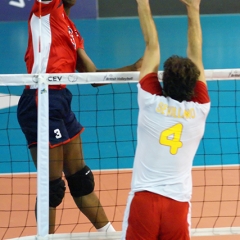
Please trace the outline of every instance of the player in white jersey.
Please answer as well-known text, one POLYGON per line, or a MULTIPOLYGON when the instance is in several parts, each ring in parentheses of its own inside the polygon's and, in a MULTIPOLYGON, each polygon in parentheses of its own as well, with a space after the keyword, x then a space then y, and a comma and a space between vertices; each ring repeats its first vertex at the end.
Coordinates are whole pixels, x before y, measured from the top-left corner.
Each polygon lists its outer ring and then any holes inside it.
POLYGON ((164 63, 163 80, 163 88, 160 84, 157 75, 160 62, 160 47, 157 33, 148 0, 136 0, 138 4, 139 19, 146 45, 138 85, 138 100, 139 110, 137 134, 137 145, 134 162, 131 189, 129 195, 124 217, 122 239, 133 240, 190 240, 190 203, 192 191, 192 178, 191 173, 193 160, 205 130, 206 119, 210 109, 210 101, 207 88, 202 60, 202 34, 200 20, 200 0, 181 0, 186 6, 188 17, 188 39, 187 58, 172 56, 164 63))

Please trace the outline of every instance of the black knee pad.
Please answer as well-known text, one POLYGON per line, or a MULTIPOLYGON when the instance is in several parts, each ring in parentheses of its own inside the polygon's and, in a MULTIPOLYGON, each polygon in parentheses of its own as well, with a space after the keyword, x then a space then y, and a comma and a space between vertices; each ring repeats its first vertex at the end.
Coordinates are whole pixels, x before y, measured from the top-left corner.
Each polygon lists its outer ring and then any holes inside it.
POLYGON ((92 192, 93 192, 95 184, 94 179, 94 177, 91 170, 88 166, 85 166, 84 168, 72 175, 68 177, 66 177, 70 191, 70 192, 73 197, 81 197, 89 194, 92 192))
POLYGON ((52 181, 50 181, 49 190, 49 206, 52 207, 56 208, 59 204, 60 205, 64 197, 65 193, 65 188, 66 190, 65 183, 62 179, 63 178, 60 178, 52 181))

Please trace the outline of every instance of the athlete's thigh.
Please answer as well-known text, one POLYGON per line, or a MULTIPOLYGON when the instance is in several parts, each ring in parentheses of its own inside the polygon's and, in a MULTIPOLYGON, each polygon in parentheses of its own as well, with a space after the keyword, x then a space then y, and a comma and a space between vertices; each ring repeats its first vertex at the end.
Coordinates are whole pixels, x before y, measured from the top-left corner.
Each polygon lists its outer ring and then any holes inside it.
POLYGON ((139 192, 135 193, 130 206, 128 221, 128 224, 126 232, 126 240, 157 240, 159 235, 160 220, 159 203, 157 198, 157 194, 152 193, 145 191, 143 192, 139 192))
POLYGON ((161 235, 160 239, 163 240, 189 240, 190 238, 189 225, 190 227, 190 221, 189 217, 190 205, 188 202, 182 202, 176 201, 172 199, 163 197, 164 199, 163 204, 163 208, 161 224, 161 235))
MULTIPOLYGON (((57 179, 62 176, 63 168, 63 151, 62 146, 57 147, 52 149, 49 149, 49 181, 57 179)), ((37 147, 31 147, 30 150, 34 164, 37 169, 37 147)))
POLYGON ((85 165, 83 154, 81 136, 80 138, 80 135, 71 140, 69 143, 63 145, 64 159, 64 172, 66 176, 69 176, 73 174, 82 169, 85 165))

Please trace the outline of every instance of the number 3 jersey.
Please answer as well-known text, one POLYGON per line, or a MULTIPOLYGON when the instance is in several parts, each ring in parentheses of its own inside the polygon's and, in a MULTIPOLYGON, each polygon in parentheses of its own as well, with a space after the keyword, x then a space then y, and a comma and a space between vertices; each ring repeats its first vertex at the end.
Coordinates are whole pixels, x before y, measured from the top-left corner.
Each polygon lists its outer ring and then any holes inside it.
POLYGON ((137 146, 135 155, 133 172, 131 188, 133 192, 144 191, 149 191, 155 193, 180 201, 190 201, 192 193, 192 178, 191 173, 193 160, 204 133, 206 120, 208 114, 210 109, 210 101, 206 84, 202 82, 198 81, 195 88, 195 95, 192 101, 187 101, 179 102, 171 98, 162 95, 162 89, 156 73, 150 73, 141 80, 138 85, 138 100, 139 110, 137 136, 137 146))

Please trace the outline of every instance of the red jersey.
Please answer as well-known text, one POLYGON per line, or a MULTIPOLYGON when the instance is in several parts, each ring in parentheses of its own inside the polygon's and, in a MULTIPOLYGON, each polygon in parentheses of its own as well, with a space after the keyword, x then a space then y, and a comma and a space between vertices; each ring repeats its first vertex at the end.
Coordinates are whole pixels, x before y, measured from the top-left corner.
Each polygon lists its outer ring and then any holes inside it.
POLYGON ((74 24, 68 17, 65 12, 61 0, 55 0, 44 2, 39 2, 35 0, 28 22, 29 39, 25 59, 28 73, 64 73, 75 72, 77 56, 77 48, 84 48, 83 38, 81 37, 74 24), (39 28, 41 22, 41 33, 39 28))

